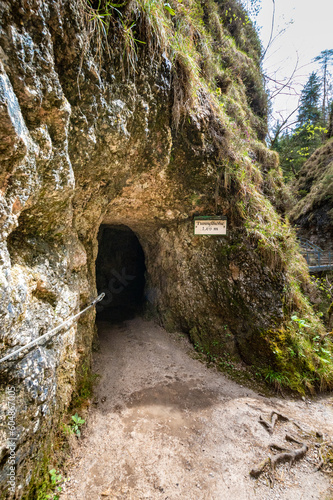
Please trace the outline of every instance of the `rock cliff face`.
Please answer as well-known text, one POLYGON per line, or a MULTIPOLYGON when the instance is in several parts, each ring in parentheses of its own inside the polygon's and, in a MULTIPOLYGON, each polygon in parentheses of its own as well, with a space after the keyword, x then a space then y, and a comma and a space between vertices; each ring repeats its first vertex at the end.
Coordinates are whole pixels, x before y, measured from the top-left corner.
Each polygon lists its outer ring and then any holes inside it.
POLYGON ((317 245, 326 250, 333 250, 333 161, 333 141, 331 138, 327 143, 313 153, 304 165, 295 184, 294 188, 300 199, 291 212, 290 216, 292 221, 298 226, 298 231, 299 235, 310 240, 317 245))
MULTIPOLYGON (((265 332, 276 332, 302 302, 295 298, 291 260, 298 261, 303 273, 305 268, 294 249, 294 235, 273 208, 272 203, 283 213, 283 186, 275 157, 258 141, 264 134, 265 103, 259 88, 261 84, 256 51, 245 53, 242 25, 226 29, 215 15, 215 39, 225 72, 217 74, 213 94, 203 83, 195 99, 185 83, 191 76, 180 51, 168 50, 157 35, 153 44, 149 38, 148 18, 132 3, 130 13, 137 18, 139 43, 128 42, 129 24, 112 21, 108 28, 108 42, 104 41, 80 0, 0 0, 0 161, 0 224, 0 286, 1 356, 40 336, 86 306, 96 295, 96 265, 99 227, 125 227, 134 232, 144 253, 146 304, 167 328, 186 331, 194 341, 217 355, 228 352, 263 366, 278 362, 265 332), (227 215, 228 236, 193 236, 193 215, 227 215)), ((22 498, 33 487, 51 442, 52 430, 69 404, 79 376, 89 367, 96 312, 91 309, 61 335, 0 366, 2 389, 1 493, 7 498, 22 498), (10 407, 6 387, 16 388, 16 486, 13 494, 7 479, 10 469, 10 449, 7 442, 10 407)), ((119 290, 132 275, 124 262, 112 268, 115 288, 119 290)), ((220 18, 232 2, 221 3, 220 18)), ((172 18, 165 12, 168 25, 180 23, 172 18)), ((287 342, 282 336, 279 353, 287 342)))

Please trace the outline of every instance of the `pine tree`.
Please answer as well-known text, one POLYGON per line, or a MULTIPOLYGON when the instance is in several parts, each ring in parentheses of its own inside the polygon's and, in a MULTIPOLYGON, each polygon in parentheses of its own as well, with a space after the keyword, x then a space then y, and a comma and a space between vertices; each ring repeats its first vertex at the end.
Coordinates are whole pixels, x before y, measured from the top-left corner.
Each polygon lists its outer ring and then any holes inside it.
POLYGON ((301 93, 300 101, 296 123, 296 127, 292 133, 285 131, 285 125, 281 127, 278 123, 276 128, 273 132, 273 138, 271 141, 271 148, 278 151, 280 156, 280 163, 283 170, 285 178, 289 180, 294 178, 302 167, 307 158, 328 138, 333 137, 333 102, 329 95, 331 83, 330 82, 331 76, 329 72, 329 67, 333 62, 333 49, 323 51, 313 60, 320 63, 322 72, 319 74, 315 72, 311 73, 301 93))
POLYGON ((278 151, 280 155, 280 163, 286 179, 289 180, 295 177, 303 165, 306 160, 312 153, 316 149, 320 146, 324 138, 325 128, 323 127, 322 114, 320 105, 321 95, 321 80, 314 71, 310 76, 301 93, 300 102, 295 130, 292 134, 284 133, 275 144, 274 149, 278 151))
POLYGON ((297 127, 301 127, 307 124, 315 125, 320 122, 322 117, 319 105, 321 94, 321 84, 320 80, 318 76, 315 72, 312 72, 308 80, 301 93, 299 110, 298 112, 297 127))
POLYGON ((328 68, 329 64, 333 62, 333 49, 328 49, 330 50, 325 50, 320 53, 313 61, 321 63, 323 73, 322 82, 323 86, 322 107, 322 116, 324 121, 326 122, 328 109, 328 97, 327 99, 328 91, 328 68))

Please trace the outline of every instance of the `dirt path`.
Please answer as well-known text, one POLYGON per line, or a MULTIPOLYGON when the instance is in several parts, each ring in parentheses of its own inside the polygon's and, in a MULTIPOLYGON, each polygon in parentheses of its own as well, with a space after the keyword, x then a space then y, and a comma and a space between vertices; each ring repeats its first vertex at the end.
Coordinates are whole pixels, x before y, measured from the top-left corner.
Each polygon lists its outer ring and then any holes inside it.
POLYGON ((60 499, 73 500, 123 499, 130 500, 152 499, 175 500, 215 500, 276 499, 297 500, 333 498, 329 493, 329 478, 322 473, 314 471, 317 461, 317 448, 312 446, 304 459, 292 466, 282 465, 277 468, 274 489, 265 477, 255 480, 249 477, 250 469, 271 453, 267 447, 273 442, 292 447, 283 440, 287 430, 295 435, 297 428, 290 422, 279 422, 272 437, 258 421, 260 414, 266 419, 274 409, 298 421, 306 431, 318 429, 333 438, 333 419, 332 398, 323 398, 316 401, 290 401, 264 397, 229 380, 219 373, 189 356, 191 348, 186 339, 176 334, 170 334, 152 322, 137 318, 118 325, 111 325, 105 322, 99 324, 100 348, 94 359, 94 370, 102 376, 95 393, 99 403, 91 409, 80 445, 73 451, 72 466, 60 499))

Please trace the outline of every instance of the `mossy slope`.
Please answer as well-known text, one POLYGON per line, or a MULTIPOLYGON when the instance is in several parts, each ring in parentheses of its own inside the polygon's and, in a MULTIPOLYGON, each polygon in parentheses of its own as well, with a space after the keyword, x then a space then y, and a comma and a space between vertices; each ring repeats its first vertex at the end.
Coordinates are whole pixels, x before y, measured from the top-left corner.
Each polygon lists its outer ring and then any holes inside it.
POLYGON ((293 190, 298 201, 290 212, 290 220, 299 227, 299 234, 304 237, 309 238, 323 248, 332 250, 333 224, 333 139, 330 139, 327 143, 313 153, 304 165, 300 172, 297 180, 293 186, 293 190))

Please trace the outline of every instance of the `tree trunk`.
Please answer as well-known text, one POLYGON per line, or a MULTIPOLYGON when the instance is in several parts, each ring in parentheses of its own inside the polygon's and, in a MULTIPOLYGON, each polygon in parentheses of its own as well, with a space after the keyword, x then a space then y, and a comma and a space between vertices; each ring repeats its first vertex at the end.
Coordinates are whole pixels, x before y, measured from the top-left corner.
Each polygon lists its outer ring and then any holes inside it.
POLYGON ((329 119, 328 128, 327 137, 330 138, 333 136, 333 101, 330 106, 330 110, 329 119))

